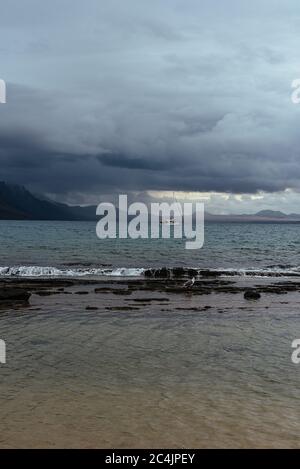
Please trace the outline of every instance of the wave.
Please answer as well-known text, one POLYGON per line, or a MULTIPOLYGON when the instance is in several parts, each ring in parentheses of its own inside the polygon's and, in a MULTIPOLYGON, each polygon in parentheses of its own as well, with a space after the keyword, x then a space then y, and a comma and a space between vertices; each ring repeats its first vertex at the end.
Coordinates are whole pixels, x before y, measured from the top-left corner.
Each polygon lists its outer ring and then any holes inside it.
POLYGON ((274 265, 258 268, 225 268, 207 269, 180 267, 166 268, 168 267, 158 268, 120 268, 72 267, 60 268, 56 267, 34 266, 22 266, 0 267, 0 277, 28 277, 32 278, 41 277, 56 277, 60 278, 85 277, 89 276, 92 277, 135 277, 158 278, 189 277, 230 277, 234 276, 243 277, 300 277, 300 266, 282 265, 274 265))
POLYGON ((172 268, 147 269, 143 272, 146 277, 224 277, 296 277, 300 277, 300 266, 288 266, 276 265, 256 268, 220 268, 210 269, 188 268, 181 268, 176 267, 172 268))
POLYGON ((45 267, 39 266, 14 266, 12 267, 0 267, 0 277, 75 277, 98 276, 112 276, 139 277, 144 271, 144 269, 130 268, 102 269, 104 268, 76 268, 72 269, 68 268, 45 267))

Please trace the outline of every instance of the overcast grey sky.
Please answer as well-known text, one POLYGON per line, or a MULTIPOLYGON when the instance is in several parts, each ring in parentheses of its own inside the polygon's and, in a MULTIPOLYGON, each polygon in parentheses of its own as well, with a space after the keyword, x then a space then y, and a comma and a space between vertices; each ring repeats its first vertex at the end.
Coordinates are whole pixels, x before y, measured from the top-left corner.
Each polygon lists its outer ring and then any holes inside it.
POLYGON ((300 29, 300 0, 223 0, 88 0, 84 2, 77 0, 0 0, 0 77, 8 83, 7 105, 0 105, 0 151, 1 179, 25 185, 35 191, 48 194, 59 200, 82 203, 95 202, 105 194, 133 191, 182 191, 205 192, 209 208, 213 211, 248 212, 267 207, 289 211, 300 211, 300 106, 291 103, 291 81, 300 77, 299 33, 300 29))

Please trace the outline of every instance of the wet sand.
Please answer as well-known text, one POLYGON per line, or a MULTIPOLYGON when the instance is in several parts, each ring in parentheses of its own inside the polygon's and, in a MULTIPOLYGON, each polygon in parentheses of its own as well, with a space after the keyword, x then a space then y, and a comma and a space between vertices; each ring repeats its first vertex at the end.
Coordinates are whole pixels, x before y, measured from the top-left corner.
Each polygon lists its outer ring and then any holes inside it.
POLYGON ((113 448, 164 447, 178 448, 185 447, 213 448, 282 447, 299 448, 300 414, 298 391, 300 383, 300 368, 291 363, 291 341, 300 336, 298 321, 300 301, 298 280, 278 278, 245 279, 203 278, 190 291, 183 288, 184 279, 92 279, 88 280, 42 279, 14 279, 3 282, 1 287, 23 289, 32 294, 28 304, 2 304, 0 315, 0 338, 7 342, 7 364, 1 366, 0 447, 50 448, 95 447, 113 448), (244 292, 250 288, 261 293, 260 300, 244 300, 244 292))

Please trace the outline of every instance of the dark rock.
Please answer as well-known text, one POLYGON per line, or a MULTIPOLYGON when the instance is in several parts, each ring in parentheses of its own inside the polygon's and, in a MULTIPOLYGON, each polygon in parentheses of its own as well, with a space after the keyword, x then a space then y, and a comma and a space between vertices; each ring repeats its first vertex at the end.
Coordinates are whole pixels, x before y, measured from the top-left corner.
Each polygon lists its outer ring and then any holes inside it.
POLYGON ((247 290, 244 294, 244 298, 248 300, 256 300, 260 298, 261 297, 260 293, 254 290, 247 290))
POLYGON ((3 288, 1 289, 0 290, 0 302, 3 303, 11 303, 18 302, 27 303, 31 295, 28 291, 22 289, 8 288, 3 288))
POLYGON ((43 296, 47 296, 54 295, 58 292, 52 291, 38 291, 36 292, 35 293, 35 294, 42 297, 43 296))
POLYGON ((204 270, 200 270, 199 274, 203 276, 204 277, 218 277, 222 275, 222 272, 218 271, 204 270))
POLYGON ((157 278, 166 278, 170 277, 170 273, 169 269, 168 269, 164 267, 163 268, 156 270, 155 271, 154 276, 157 278))
POLYGON ((100 293, 109 293, 111 292, 111 288, 105 287, 101 287, 99 288, 95 288, 94 292, 97 294, 100 293))
POLYGON ((78 291, 76 292, 75 293, 75 294, 80 295, 87 295, 90 293, 87 291, 78 291))
POLYGON ((195 279, 198 275, 198 271, 195 269, 188 269, 188 276, 191 278, 195 277, 195 279))
POLYGON ((117 290, 113 290, 112 293, 115 295, 123 295, 127 296, 132 294, 132 291, 128 290, 127 290, 115 289, 117 290))
POLYGON ((98 310, 98 307, 88 306, 87 305, 86 310, 93 311, 98 310))
POLYGON ((182 277, 185 275, 185 271, 184 268, 179 267, 175 268, 177 267, 173 268, 172 272, 175 277, 182 277))
POLYGON ((144 274, 145 277, 149 278, 154 276, 154 271, 153 269, 149 269, 145 271, 144 274))

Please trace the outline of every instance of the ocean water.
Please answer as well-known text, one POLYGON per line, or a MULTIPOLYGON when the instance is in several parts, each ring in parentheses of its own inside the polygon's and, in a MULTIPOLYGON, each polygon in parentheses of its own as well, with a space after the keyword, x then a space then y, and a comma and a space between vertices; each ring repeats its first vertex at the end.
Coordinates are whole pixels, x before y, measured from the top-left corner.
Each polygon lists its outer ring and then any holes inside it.
MULTIPOLYGON (((214 293, 207 295, 172 294, 138 290, 128 297, 111 293, 95 294, 93 285, 69 285, 63 292, 44 297, 33 294, 28 307, 0 307, 0 339, 5 340, 7 348, 7 363, 0 366, 0 448, 39 447, 56 448, 89 447, 122 448, 145 447, 185 448, 238 447, 299 447, 300 417, 300 367, 291 362, 292 341, 300 336, 299 315, 300 301, 298 291, 283 295, 263 294, 259 301, 246 301, 242 293, 214 293), (135 298, 149 300, 144 304, 133 302, 135 298), (84 290, 89 294, 77 296, 78 290, 84 290)), ((299 225, 255 224, 206 224, 205 247, 198 251, 186 251, 182 240, 99 240, 96 236, 94 223, 0 221, 0 276, 89 276, 109 285, 118 280, 127 283, 126 276, 139 277, 147 267, 175 266, 220 269, 240 273, 234 280, 244 286, 277 281, 271 277, 258 278, 259 274, 299 275, 299 225), (243 276, 253 271, 257 276, 243 276)))
POLYGON ((204 247, 199 250, 185 250, 185 239, 133 240, 129 239, 123 240, 115 239, 99 240, 96 235, 96 222, 60 222, 0 221, 0 275, 95 275, 141 275, 143 269, 161 267, 189 267, 209 269, 236 270, 242 273, 249 271, 271 273, 292 273, 297 274, 300 270, 300 224, 287 224, 207 223, 205 227, 205 238, 204 247))

